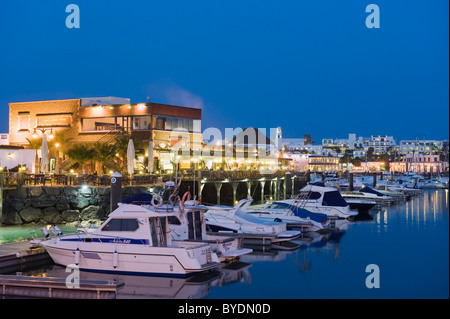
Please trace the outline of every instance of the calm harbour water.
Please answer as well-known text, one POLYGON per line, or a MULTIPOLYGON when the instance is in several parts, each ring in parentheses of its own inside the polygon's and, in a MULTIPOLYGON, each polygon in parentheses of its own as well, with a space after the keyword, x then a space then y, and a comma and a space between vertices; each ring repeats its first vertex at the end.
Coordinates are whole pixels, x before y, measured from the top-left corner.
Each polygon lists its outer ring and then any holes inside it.
MULTIPOLYGON (((169 278, 113 275, 82 272, 81 279, 94 279, 122 281, 126 284, 119 292, 118 298, 175 298, 240 299, 365 298, 399 298, 406 299, 449 298, 449 190, 425 190, 424 194, 407 201, 371 210, 370 214, 374 220, 344 223, 337 232, 296 241, 302 246, 294 251, 281 251, 257 252, 241 257, 240 263, 232 263, 207 276, 201 276, 186 280, 169 278), (366 267, 369 263, 378 265, 380 272, 380 288, 366 288, 366 267)), ((66 277, 65 268, 49 265, 22 273, 28 275, 66 277)), ((0 228, 0 241, 6 237, 8 228, 0 228)))

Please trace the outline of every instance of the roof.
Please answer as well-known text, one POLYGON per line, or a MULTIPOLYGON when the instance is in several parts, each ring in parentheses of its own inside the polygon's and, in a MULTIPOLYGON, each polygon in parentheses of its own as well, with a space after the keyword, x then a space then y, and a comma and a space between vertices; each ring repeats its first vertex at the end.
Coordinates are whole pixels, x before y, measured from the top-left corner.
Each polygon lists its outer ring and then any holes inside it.
POLYGON ((233 137, 233 143, 237 145, 273 145, 275 146, 274 142, 265 134, 259 129, 254 127, 250 127, 244 129, 233 137))

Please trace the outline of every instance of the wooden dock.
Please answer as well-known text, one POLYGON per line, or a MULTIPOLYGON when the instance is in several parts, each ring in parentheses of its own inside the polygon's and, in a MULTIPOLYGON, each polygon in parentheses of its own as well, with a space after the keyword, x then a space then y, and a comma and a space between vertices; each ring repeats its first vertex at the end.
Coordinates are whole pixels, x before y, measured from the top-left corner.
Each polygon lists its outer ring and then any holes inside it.
POLYGON ((52 261, 50 257, 43 247, 38 247, 32 248, 30 243, 27 241, 17 242, 4 244, 0 245, 0 274, 3 274, 20 271, 25 267, 33 264, 49 262, 52 261))
POLYGON ((34 298, 71 299, 115 299, 117 295, 117 289, 125 284, 122 283, 103 281, 80 280, 79 287, 71 287, 66 284, 66 279, 62 278, 37 277, 6 275, 0 275, 0 295, 4 297, 34 298))

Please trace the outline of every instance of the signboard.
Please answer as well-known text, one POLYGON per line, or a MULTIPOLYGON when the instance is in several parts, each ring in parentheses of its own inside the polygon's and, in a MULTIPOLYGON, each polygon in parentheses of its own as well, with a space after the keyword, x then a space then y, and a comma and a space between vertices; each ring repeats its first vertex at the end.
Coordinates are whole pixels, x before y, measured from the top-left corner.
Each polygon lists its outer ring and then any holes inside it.
POLYGON ((37 126, 40 127, 70 127, 70 126, 72 122, 72 115, 70 114, 51 114, 49 115, 38 115, 36 116, 37 120, 37 126))

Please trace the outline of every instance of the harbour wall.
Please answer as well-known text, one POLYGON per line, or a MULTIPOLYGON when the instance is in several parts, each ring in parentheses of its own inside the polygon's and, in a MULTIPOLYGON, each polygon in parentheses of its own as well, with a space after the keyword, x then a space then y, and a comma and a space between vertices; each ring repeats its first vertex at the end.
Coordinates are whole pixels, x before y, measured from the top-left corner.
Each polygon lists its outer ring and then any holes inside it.
MULTIPOLYGON (((87 220, 105 218, 110 212, 110 201, 111 187, 88 187, 86 188, 74 186, 22 186, 14 189, 3 189, 2 213, 1 220, 3 225, 44 224, 63 224, 75 222, 81 218, 87 220)), ((128 198, 143 192, 149 192, 149 187, 143 186, 131 186, 127 187, 123 187, 122 198, 128 198)))
MULTIPOLYGON (((19 187, 0 190, 0 213, 0 225, 66 224, 75 222, 81 219, 86 221, 102 219, 108 216, 111 211, 111 187, 91 186, 87 187, 79 186, 19 186, 19 187)), ((306 183, 305 179, 297 178, 285 186, 285 180, 268 180, 264 181, 258 180, 202 181, 195 182, 186 180, 181 183, 179 193, 181 197, 187 190, 194 194, 194 187, 196 196, 201 199, 202 203, 207 203, 233 206, 238 200, 252 196, 254 203, 260 203, 269 199, 283 199, 297 193, 306 183)), ((138 186, 122 186, 122 199, 129 198, 141 193, 149 193, 156 191, 164 185, 160 183, 154 185, 138 186)))

